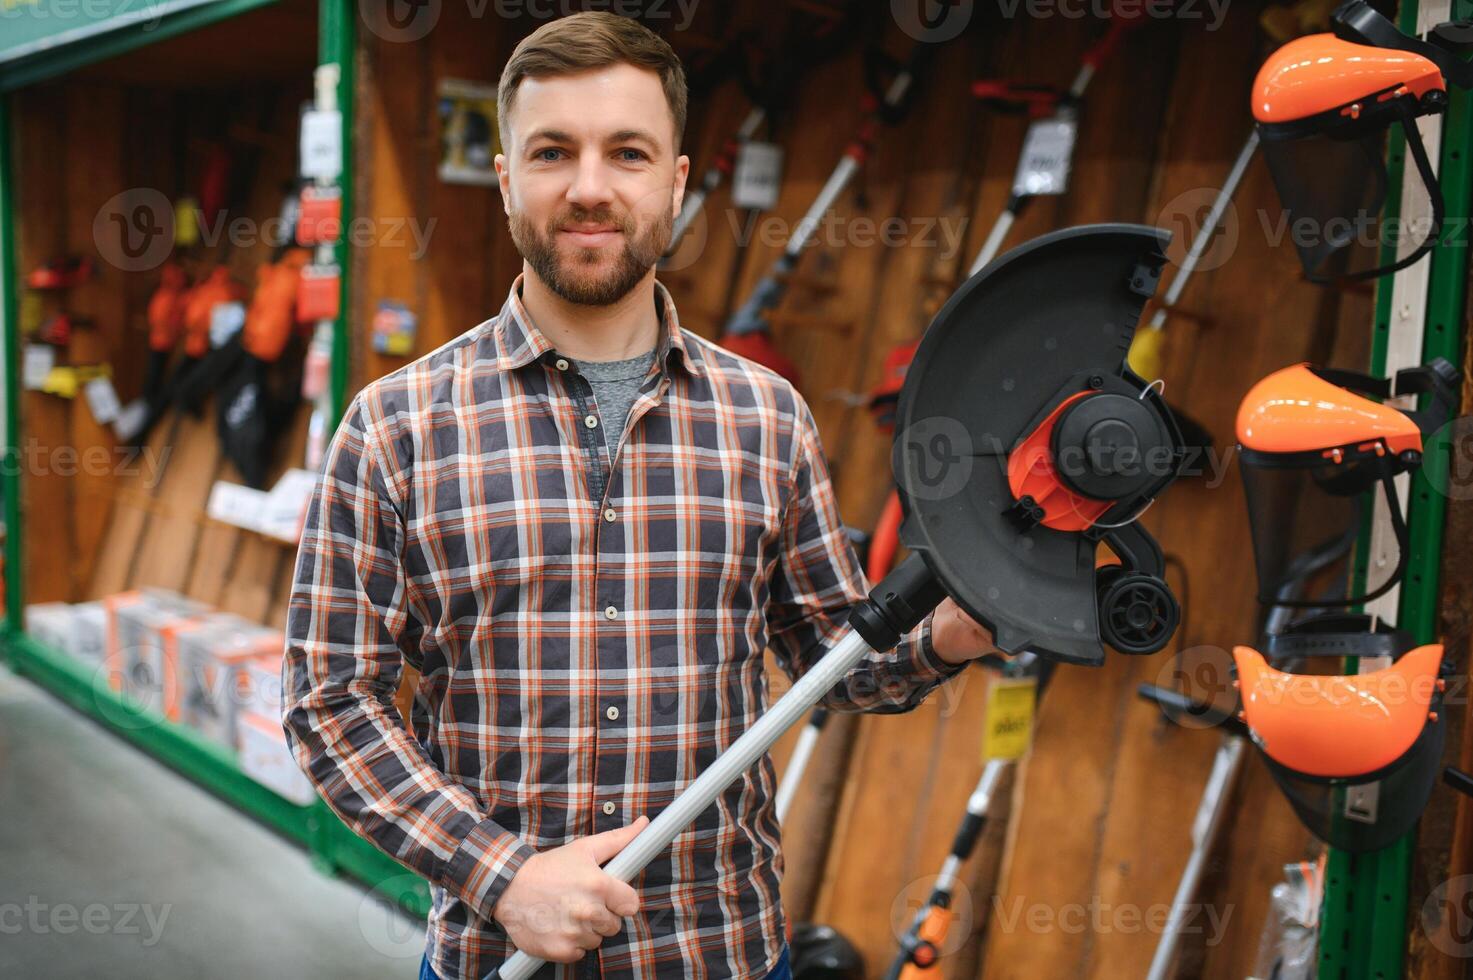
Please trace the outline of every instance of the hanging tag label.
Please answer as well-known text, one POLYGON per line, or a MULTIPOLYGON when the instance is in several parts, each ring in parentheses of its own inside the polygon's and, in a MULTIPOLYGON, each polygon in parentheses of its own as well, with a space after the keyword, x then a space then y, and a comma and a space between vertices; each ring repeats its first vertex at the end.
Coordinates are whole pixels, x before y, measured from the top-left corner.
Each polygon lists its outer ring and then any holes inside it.
POLYGON ((783 158, 783 150, 779 145, 765 142, 747 141, 741 144, 735 162, 732 181, 732 200, 735 207, 746 209, 769 210, 776 206, 780 189, 783 158))
POLYGON ((1000 678, 992 681, 987 693, 982 750, 982 760, 1017 760, 1025 754, 1031 742, 1036 696, 1036 678, 1000 678))
POLYGON ((85 397, 95 421, 101 425, 109 425, 117 419, 121 410, 121 404, 110 378, 105 375, 87 382, 83 389, 85 397))
POLYGON ((246 318, 246 307, 240 302, 216 303, 211 309, 209 333, 210 343, 213 348, 223 347, 243 326, 246 318))
POLYGON ((142 430, 150 411, 147 399, 139 397, 133 400, 121 409, 113 425, 113 431, 118 440, 125 443, 130 443, 142 430))
POLYGON ((1024 196, 1060 195, 1066 193, 1077 127, 1075 119, 1069 115, 1061 114, 1033 122, 1027 132, 1012 188, 1014 194, 1024 196))
POLYGON ((41 390, 55 363, 55 348, 45 344, 28 344, 25 349, 23 368, 23 387, 32 390, 41 390))
POLYGON ((342 175, 341 114, 336 111, 311 110, 303 114, 301 122, 300 145, 300 171, 303 178, 334 180, 342 175))

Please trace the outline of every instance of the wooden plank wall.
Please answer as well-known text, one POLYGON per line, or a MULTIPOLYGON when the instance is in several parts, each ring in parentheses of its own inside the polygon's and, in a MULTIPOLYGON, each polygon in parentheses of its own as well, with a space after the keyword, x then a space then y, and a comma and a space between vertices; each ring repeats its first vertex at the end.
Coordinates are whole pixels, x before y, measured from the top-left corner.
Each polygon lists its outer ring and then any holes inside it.
MULTIPOLYGON (((1305 358, 1355 367, 1366 362, 1370 294, 1316 289, 1301 281, 1291 251, 1271 247, 1280 208, 1262 161, 1254 162, 1238 195, 1231 224, 1172 317, 1164 373, 1169 399, 1213 432, 1219 446, 1207 479, 1181 483, 1146 518, 1173 558, 1172 577, 1189 608, 1173 650, 1150 658, 1113 657, 1101 670, 1059 670, 1042 708, 1034 751, 1003 796, 1013 819, 996 824, 963 874, 969 890, 943 969, 947 977, 1130 976, 1144 973, 1158 938, 1150 926, 1170 900, 1190 848, 1189 825, 1217 747, 1215 734, 1172 726, 1134 696, 1137 683, 1188 681, 1208 695, 1225 683, 1226 649, 1253 636, 1257 619, 1243 500, 1227 453, 1238 399, 1264 373, 1305 358)), ((841 228, 898 216, 910 233, 902 246, 848 244, 809 252, 775 325, 779 344, 801 366, 849 524, 871 526, 887 492, 888 442, 854 401, 880 377, 880 359, 893 344, 913 338, 982 241, 1006 197, 1027 120, 980 110, 966 95, 967 81, 981 75, 1066 85, 1099 23, 1065 18, 998 20, 991 21, 937 53, 917 112, 883 135, 859 188, 840 203, 841 228), (962 226, 961 247, 946 255, 935 224, 951 218, 962 226)), ((537 23, 472 17, 461 5, 445 4, 437 28, 416 45, 365 36, 360 61, 358 208, 367 217, 435 222, 424 255, 390 244, 359 251, 355 260, 354 383, 361 384, 406 362, 372 352, 365 324, 384 298, 406 302, 420 317, 417 357, 495 314, 520 263, 505 230, 495 190, 446 185, 436 180, 435 84, 447 77, 494 83, 510 47, 537 23)), ((987 678, 975 671, 904 716, 844 716, 831 725, 787 827, 785 898, 793 918, 830 922, 859 945, 873 976, 882 973, 912 904, 923 898, 982 765, 978 753, 987 678)), ((1009 238, 1012 245, 1065 225, 1112 219, 1160 224, 1177 233, 1176 260, 1249 131, 1248 86, 1268 47, 1256 28, 1258 5, 1233 6, 1219 27, 1202 15, 1148 23, 1102 68, 1084 103, 1071 192, 1028 207, 1009 238)), ((1284 865, 1315 851, 1257 759, 1250 757, 1235 793, 1229 832, 1214 856, 1176 970, 1181 976, 1242 977, 1252 970, 1269 894, 1284 865)), ((812 67, 772 135, 788 152, 781 197, 771 216, 792 226, 819 188, 858 121, 859 54, 812 67)), ((759 237, 743 250, 733 237, 744 221, 722 190, 709 203, 700 253, 662 277, 676 295, 685 327, 711 338, 779 250, 759 237)), ((738 85, 724 84, 694 100, 685 144, 698 175, 747 110, 738 85)), ((690 30, 669 35, 684 54, 708 50, 714 39, 760 17, 771 31, 791 5, 702 5, 690 30)), ((1416 909, 1445 863, 1435 835, 1423 848, 1432 855, 1411 899, 1416 909)), ((886 44, 903 56, 906 40, 892 29, 886 44)), ((794 740, 789 735, 774 752, 781 769, 794 740)), ((774 696, 787 685, 772 672, 774 696)))
MULTIPOLYGON (((1189 848, 1189 823, 1217 745, 1214 734, 1172 727, 1133 696, 1137 682, 1187 679, 1207 693, 1224 681, 1225 648, 1250 637, 1255 615, 1244 511, 1235 472, 1180 484, 1146 519, 1168 549, 1188 615, 1171 653, 1059 671, 1043 705, 1033 755, 1005 784, 1000 817, 963 873, 967 889, 943 966, 946 977, 1126 976, 1143 974, 1157 937, 1145 924, 1170 899, 1189 848)), ((884 352, 916 335, 977 250, 1006 198, 1027 119, 986 111, 966 96, 969 79, 988 75, 1065 86, 1098 23, 1065 18, 999 20, 978 8, 979 28, 939 50, 915 111, 882 137, 856 189, 839 204, 841 246, 811 249, 775 322, 779 345, 800 364, 848 523, 870 527, 887 495, 888 443, 855 400, 878 380, 884 352), (858 244, 864 223, 901 218, 904 245, 858 244)), ((357 213, 372 219, 373 244, 355 251, 351 305, 355 385, 406 363, 372 351, 368 325, 380 300, 402 301, 419 315, 417 357, 496 313, 519 267, 495 190, 439 182, 435 86, 446 77, 493 83, 512 47, 536 22, 474 16, 474 5, 443 4, 438 26, 420 43, 396 43, 364 31, 359 59, 357 213)), ((906 716, 840 716, 830 726, 788 823, 784 897, 792 917, 831 923, 852 939, 879 976, 914 903, 923 899, 981 767, 978 751, 988 679, 971 671, 906 716)), ((21 271, 55 255, 89 249, 97 207, 126 186, 176 187, 175 132, 204 133, 240 106, 231 90, 188 96, 159 66, 210 63, 242 91, 266 63, 275 82, 250 215, 271 216, 294 161, 295 108, 307 93, 311 44, 285 62, 239 50, 240 39, 257 35, 242 21, 125 63, 22 93, 16 101, 21 271)), ((1146 24, 1101 71, 1084 103, 1071 193, 1031 204, 1011 233, 1010 245, 1068 224, 1116 219, 1161 224, 1178 234, 1175 259, 1247 132, 1247 85, 1267 48, 1256 30, 1256 8, 1234 6, 1218 31, 1190 17, 1146 24)), ((207 420, 168 419, 149 446, 163 474, 66 476, 43 466, 25 478, 28 600, 81 599, 144 584, 166 585, 264 622, 282 623, 291 551, 201 517, 212 480, 232 477, 207 420)), ((1299 280, 1291 254, 1269 247, 1278 204, 1262 163, 1255 161, 1239 194, 1230 229, 1173 316, 1164 372, 1168 397, 1228 445, 1238 397, 1263 373, 1304 358, 1357 366, 1365 362, 1369 295, 1316 290, 1299 280)), ((1240 977, 1251 971, 1269 891, 1282 865, 1314 850, 1256 758, 1235 791, 1233 828, 1215 855, 1200 899, 1212 913, 1196 918, 1177 967, 1181 976, 1240 977)), ((781 200, 765 220, 792 227, 857 126, 858 49, 813 67, 770 134, 788 151, 781 200)), ((759 236, 742 249, 737 233, 753 228, 721 191, 709 202, 699 250, 666 275, 687 327, 709 338, 770 265, 780 246, 759 236)), ((103 264, 97 279, 67 301, 97 323, 71 346, 75 363, 111 359, 124 399, 136 392, 143 373, 144 309, 154 280, 103 264)), ((26 392, 22 430, 39 452, 113 445, 81 404, 26 392)), ((1468 810, 1443 802, 1424 828, 1411 906, 1469 862, 1468 810)), ((700 4, 690 29, 670 35, 685 56, 700 55, 733 31, 749 29, 771 41, 793 6, 700 4)), ((730 81, 694 98, 686 142, 697 175, 747 111, 741 87, 730 81)), ((1449 563, 1449 638, 1466 648, 1468 582, 1449 563)), ((1414 930, 1415 975, 1455 976, 1456 965, 1414 930)), ((312 4, 294 0, 268 13, 272 37, 300 34, 312 4)), ((261 257, 261 248, 238 250, 229 260, 244 281, 261 257)), ((278 467, 300 458, 304 416, 285 441, 278 467)), ((1467 538, 1467 514, 1453 508, 1448 554, 1467 538)), ((885 45, 903 57, 908 40, 891 28, 885 45)), ((794 743, 790 734, 773 753, 781 769, 794 743)), ((773 668, 774 697, 788 685, 773 668)))
MULTIPOLYGON (((243 201, 229 217, 253 219, 255 229, 280 212, 284 190, 296 170, 298 108, 310 96, 315 50, 315 3, 294 1, 86 69, 77 75, 22 91, 15 96, 19 235, 17 271, 22 275, 43 261, 70 254, 93 255, 98 272, 90 282, 64 296, 45 297, 47 312, 63 309, 92 321, 57 358, 60 364, 110 363, 119 397, 125 402, 141 393, 147 353, 146 305, 158 281, 158 270, 127 271, 106 260, 105 244, 94 237, 94 221, 108 199, 128 189, 155 188, 171 200, 183 189, 196 190, 205 140, 227 134, 238 147, 252 146, 258 159, 243 201), (202 65, 216 70, 201 80, 202 65)), ((213 402, 199 419, 171 414, 161 422, 140 454, 128 455, 116 444, 110 427, 97 424, 84 402, 27 390, 22 397, 22 446, 33 448, 22 477, 27 602, 79 601, 141 586, 167 587, 266 624, 283 625, 293 548, 207 519, 204 506, 215 479, 240 480, 219 450, 213 402), (69 475, 57 461, 99 455, 110 462, 69 475)), ((249 287, 272 248, 259 233, 230 247, 225 240, 201 253, 200 265, 225 260, 237 280, 249 287)), ((282 436, 274 466, 277 473, 302 459, 308 411, 305 405, 282 436)))

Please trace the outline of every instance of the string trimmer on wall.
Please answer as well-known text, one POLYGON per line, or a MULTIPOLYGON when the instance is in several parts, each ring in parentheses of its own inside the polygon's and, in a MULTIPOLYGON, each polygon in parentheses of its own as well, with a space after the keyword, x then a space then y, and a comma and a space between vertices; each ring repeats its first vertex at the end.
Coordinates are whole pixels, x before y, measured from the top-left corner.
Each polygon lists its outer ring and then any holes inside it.
POLYGON ((731 64, 752 106, 732 136, 727 139, 698 179, 689 183, 680 211, 674 223, 667 258, 676 252, 685 234, 703 210, 709 198, 732 176, 745 146, 766 126, 771 131, 782 107, 789 103, 803 73, 835 56, 849 41, 856 15, 845 10, 817 7, 810 11, 803 7, 792 12, 801 18, 785 35, 789 42, 776 51, 764 55, 745 39, 735 40, 728 56, 717 60, 731 64))
POLYGON ((796 384, 800 376, 795 364, 775 348, 767 319, 786 295, 790 278, 821 222, 857 175, 872 152, 881 125, 894 125, 902 119, 913 99, 917 75, 932 46, 918 42, 906 63, 897 65, 873 49, 866 52, 865 65, 866 91, 862 98, 864 118, 842 157, 788 240, 779 258, 754 288, 747 301, 729 318, 720 342, 724 347, 774 370, 796 384), (888 68, 890 76, 888 83, 881 81, 888 68))
MULTIPOLYGON (((1007 757, 988 758, 967 803, 950 850, 924 905, 916 912, 885 975, 885 980, 918 980, 939 967, 950 929, 956 917, 952 907, 963 866, 973 853, 991 819, 1000 780, 1015 760, 1007 757)), ((1041 699, 1050 672, 1048 663, 1026 652, 1001 666, 1004 676, 1015 678, 1034 678, 1034 700, 1041 699)))
MULTIPOLYGON (((905 520, 901 532, 909 557, 852 608, 847 629, 777 702, 602 870, 629 882, 738 779, 758 765, 773 743, 871 652, 890 650, 947 596, 992 632, 1000 652, 1074 663, 1101 664, 1107 644, 1125 652, 1153 652, 1168 643, 1178 618, 1159 547, 1136 519, 1175 479, 1185 452, 1174 422, 1154 389, 1124 365, 1130 340, 1165 259, 1166 231, 1133 225, 1097 225, 1056 232, 1017 249, 965 284, 940 312, 923 340, 900 397, 894 455, 905 520), (1120 560, 1096 573, 1095 556, 1102 543, 1120 560)), ((542 962, 520 951, 492 974, 502 980, 527 980, 542 962)))
POLYGON ((1062 91, 1042 86, 1019 86, 996 80, 983 80, 973 84, 974 97, 1005 106, 1024 101, 1034 118, 1027 131, 1020 153, 1009 198, 971 264, 969 275, 976 274, 997 256, 1014 222, 1032 198, 1063 195, 1067 190, 1077 133, 1080 104, 1099 68, 1116 52, 1128 32, 1141 24, 1143 18, 1114 15, 1104 35, 1087 49, 1068 89, 1062 91))

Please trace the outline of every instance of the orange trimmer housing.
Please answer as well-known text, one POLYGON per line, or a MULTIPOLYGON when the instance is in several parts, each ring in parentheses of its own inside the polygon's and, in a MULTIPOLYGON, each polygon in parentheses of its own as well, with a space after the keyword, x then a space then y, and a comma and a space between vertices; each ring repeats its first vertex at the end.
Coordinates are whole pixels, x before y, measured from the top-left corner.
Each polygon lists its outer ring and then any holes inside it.
POLYGON ((156 353, 164 353, 174 349, 183 330, 188 288, 187 275, 177 263, 169 262, 162 267, 160 284, 150 299, 147 310, 147 321, 149 325, 149 348, 156 353))
POLYGON ((1094 526, 1102 515, 1113 506, 1113 501, 1094 500, 1070 489, 1063 482, 1054 463, 1054 455, 1051 444, 1056 424, 1067 408, 1093 393, 1080 391, 1059 404, 1034 431, 1027 435, 1009 457, 1007 462, 1009 486, 1015 501, 1030 497, 1042 511, 1039 525, 1061 531, 1084 531, 1094 526))
POLYGON ((290 249, 279 261, 259 268, 257 287, 246 316, 241 342, 246 351, 261 360, 270 363, 280 359, 298 321, 295 314, 302 269, 310 258, 306 249, 290 249))
POLYGON ((244 297, 244 290, 231 276, 230 270, 224 266, 217 266, 189 292, 184 314, 185 352, 189 358, 202 358, 209 352, 210 344, 209 334, 212 312, 215 306, 220 303, 241 301, 244 297))

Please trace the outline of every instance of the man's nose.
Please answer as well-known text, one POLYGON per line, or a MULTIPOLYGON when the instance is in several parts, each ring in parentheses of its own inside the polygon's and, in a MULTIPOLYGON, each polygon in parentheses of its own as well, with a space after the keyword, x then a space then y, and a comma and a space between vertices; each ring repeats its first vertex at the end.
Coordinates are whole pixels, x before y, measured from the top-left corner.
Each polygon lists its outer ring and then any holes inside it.
POLYGON ((593 208, 611 203, 612 199, 612 186, 604 163, 598 154, 588 154, 580 158, 576 173, 567 193, 567 201, 588 208, 593 208))

